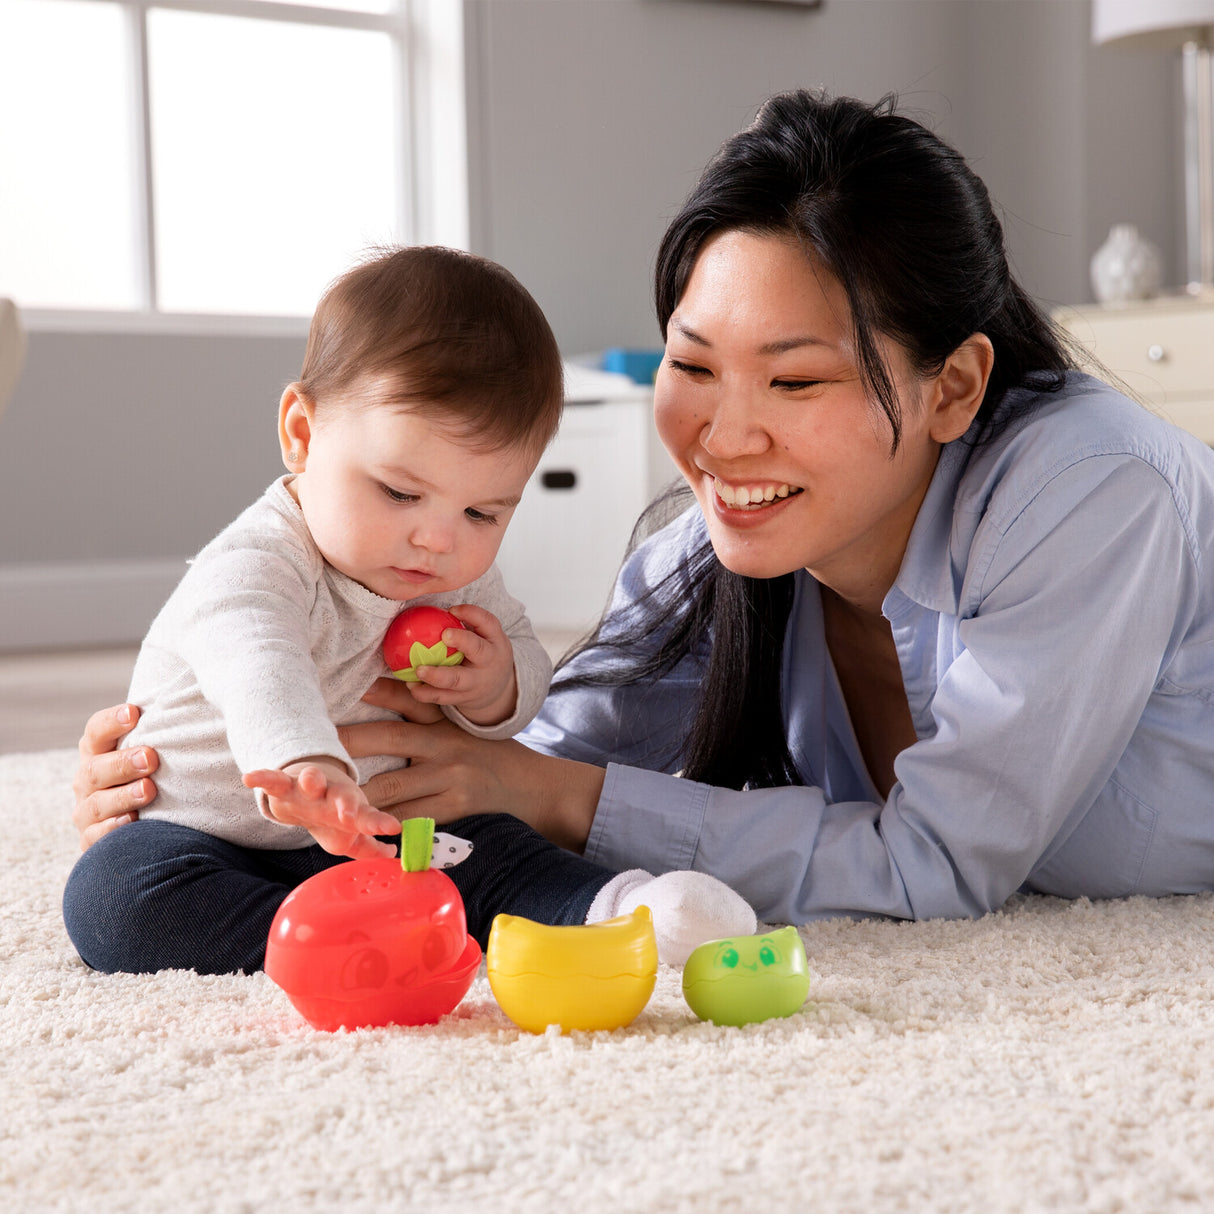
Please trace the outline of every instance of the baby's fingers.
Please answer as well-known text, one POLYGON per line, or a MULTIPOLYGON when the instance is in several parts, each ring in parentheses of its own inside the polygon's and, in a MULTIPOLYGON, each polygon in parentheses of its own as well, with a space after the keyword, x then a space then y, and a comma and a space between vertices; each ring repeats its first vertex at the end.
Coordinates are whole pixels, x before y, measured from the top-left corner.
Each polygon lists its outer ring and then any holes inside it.
POLYGON ((354 835, 348 839, 342 853, 353 859, 373 859, 380 858, 395 859, 397 855, 397 849, 395 845, 383 842, 369 835, 354 835))
POLYGON ((323 801, 329 792, 329 782, 323 770, 317 766, 309 765, 303 767, 297 772, 295 777, 300 791, 304 798, 314 801, 323 801))
POLYGON ((462 666, 447 666, 430 665, 418 667, 416 672, 418 681, 409 686, 417 700, 430 703, 443 702, 435 697, 424 694, 424 689, 446 690, 457 691, 468 683, 469 679, 476 677, 474 672, 462 666), (417 695, 420 690, 423 694, 417 695))
POLYGON ((509 650, 509 641, 498 618, 490 612, 473 605, 462 605, 451 608, 451 612, 465 624, 465 630, 447 629, 442 636, 449 647, 459 648, 465 655, 465 660, 477 666, 487 661, 494 652, 504 646, 509 650))
MULTIPOLYGON (((451 607, 450 612, 478 637, 492 640, 505 634, 500 621, 496 615, 474 604, 462 604, 451 607)), ((457 632, 453 634, 453 639, 459 639, 461 634, 457 632)))
POLYGON ((250 789, 260 789, 271 797, 284 798, 290 795, 294 787, 294 780, 283 772, 273 769, 259 769, 243 774, 242 781, 244 786, 250 789))
POLYGON ((397 819, 371 806, 360 789, 352 787, 334 790, 331 802, 335 811, 338 829, 363 836, 398 834, 401 828, 397 819))
MULTIPOLYGON (((361 836, 369 838, 376 836, 400 834, 400 822, 394 817, 368 806, 362 806, 353 813, 349 820, 352 824, 350 828, 361 836)), ((395 854, 394 850, 389 846, 389 854, 395 854)))

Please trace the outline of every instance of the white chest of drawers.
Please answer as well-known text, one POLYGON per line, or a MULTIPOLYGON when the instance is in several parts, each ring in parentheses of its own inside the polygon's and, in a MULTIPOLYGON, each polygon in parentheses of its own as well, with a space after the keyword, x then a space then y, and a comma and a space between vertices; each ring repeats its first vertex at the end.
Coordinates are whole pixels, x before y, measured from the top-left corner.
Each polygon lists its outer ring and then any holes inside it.
POLYGON ((652 418, 652 389, 637 387, 623 377, 566 367, 567 401, 559 433, 542 457, 504 536, 497 560, 510 593, 524 602, 533 625, 546 631, 582 633, 594 625, 603 611, 636 520, 651 498, 676 473, 657 437, 652 418))
POLYGON ((1055 318, 1090 351, 1094 358, 1156 412, 1214 446, 1214 297, 1174 296, 1132 305, 1109 307, 1094 306, 1060 309, 1055 318))

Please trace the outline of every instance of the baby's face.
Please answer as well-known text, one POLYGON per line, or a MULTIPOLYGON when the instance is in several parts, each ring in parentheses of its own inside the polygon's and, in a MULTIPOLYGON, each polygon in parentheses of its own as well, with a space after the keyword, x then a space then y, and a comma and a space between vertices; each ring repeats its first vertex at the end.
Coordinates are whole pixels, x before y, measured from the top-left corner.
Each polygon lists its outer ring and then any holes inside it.
POLYGON ((487 451, 472 446, 458 433, 401 406, 321 408, 309 439, 303 470, 291 485, 319 550, 332 566, 381 596, 400 601, 461 588, 483 575, 495 560, 503 534, 540 454, 527 445, 487 451))

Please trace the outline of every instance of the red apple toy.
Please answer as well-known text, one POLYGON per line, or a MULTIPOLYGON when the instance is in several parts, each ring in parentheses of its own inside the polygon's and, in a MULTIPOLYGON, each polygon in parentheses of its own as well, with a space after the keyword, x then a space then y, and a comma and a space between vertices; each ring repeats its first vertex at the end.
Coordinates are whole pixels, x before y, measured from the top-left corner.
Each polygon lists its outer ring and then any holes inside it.
POLYGON ((429 867, 434 837, 434 821, 416 818, 402 824, 402 858, 342 862, 300 883, 281 904, 269 932, 264 969, 309 1024, 320 1030, 434 1023, 454 1009, 470 988, 482 957, 478 943, 467 935, 464 905, 455 884, 444 873, 429 867))
POLYGON ((399 614, 388 628, 383 644, 383 653, 386 661, 396 678, 410 682, 419 681, 416 673, 417 667, 425 665, 456 665, 463 661, 464 654, 459 649, 449 650, 441 635, 447 629, 464 629, 462 622, 449 612, 435 606, 421 605, 405 609, 399 614))

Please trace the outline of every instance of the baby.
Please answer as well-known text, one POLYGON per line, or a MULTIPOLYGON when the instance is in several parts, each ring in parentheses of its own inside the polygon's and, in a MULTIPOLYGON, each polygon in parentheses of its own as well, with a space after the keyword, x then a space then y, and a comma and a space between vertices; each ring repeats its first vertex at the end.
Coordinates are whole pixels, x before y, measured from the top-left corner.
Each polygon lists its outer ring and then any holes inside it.
POLYGON ((563 394, 561 362, 546 322, 528 294, 504 270, 479 258, 440 248, 413 247, 375 256, 336 281, 314 314, 300 379, 286 388, 279 403, 278 435, 288 473, 201 551, 153 624, 138 656, 129 695, 143 713, 127 743, 152 745, 160 753, 157 802, 141 817, 192 827, 248 848, 320 845, 338 855, 394 854, 366 830, 388 833, 396 824, 371 810, 358 783, 394 761, 353 763, 333 725, 388 716, 362 702, 363 693, 386 669, 380 646, 389 623, 408 602, 447 607, 468 629, 447 637, 466 657, 460 667, 423 668, 412 692, 473 733, 496 738, 514 735, 535 715, 547 691, 552 667, 519 602, 508 594, 494 563, 502 535, 541 453, 559 425, 563 394), (260 788, 257 807, 245 786, 260 788))
MULTIPOLYGON (((183 946, 190 965, 215 971, 225 949, 202 943, 208 932, 249 935, 238 969, 269 925, 237 926, 234 898, 265 909, 275 900, 258 884, 272 879, 277 900, 307 867, 280 856, 316 845, 336 856, 392 855, 399 822, 369 804, 359 784, 400 760, 353 761, 333 725, 384 718, 361 697, 387 669, 380 648, 386 628, 406 603, 447 607, 466 627, 443 638, 466 655, 461 666, 421 667, 411 688, 421 720, 445 715, 471 733, 508 738, 532 720, 546 694, 552 667, 520 604, 508 594, 494 562, 506 526, 543 451, 558 427, 563 399, 562 364, 551 330, 535 302, 504 268, 448 248, 412 247, 379 252, 332 284, 314 314, 300 378, 285 389, 278 409, 278 435, 288 473, 202 550, 152 625, 139 654, 128 698, 143 711, 126 743, 158 751, 157 798, 134 825, 113 833, 114 846, 162 822, 224 842, 204 847, 209 885, 189 907, 158 904, 182 896, 173 882, 140 893, 143 917, 190 925, 183 946), (189 950, 197 932, 199 960, 189 950)), ((703 939, 754 931, 754 913, 732 891, 704 873, 632 873, 589 875, 577 916, 592 921, 649 904, 664 960, 677 963, 703 939)), ((543 840, 504 845, 504 815, 489 815, 495 855, 477 857, 492 890, 544 877, 543 840)), ((155 840, 158 854, 194 850, 197 835, 155 840)))

